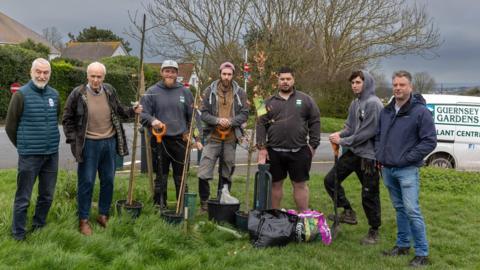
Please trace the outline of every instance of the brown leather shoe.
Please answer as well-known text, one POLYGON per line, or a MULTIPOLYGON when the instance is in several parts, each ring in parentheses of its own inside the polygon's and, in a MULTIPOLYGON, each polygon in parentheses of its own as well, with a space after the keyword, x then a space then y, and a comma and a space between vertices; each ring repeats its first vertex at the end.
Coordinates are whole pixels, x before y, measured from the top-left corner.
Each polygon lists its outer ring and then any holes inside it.
POLYGON ((108 216, 104 215, 100 215, 98 216, 97 216, 96 220, 99 225, 104 228, 106 228, 108 220, 108 216))
POLYGON ((88 236, 92 235, 92 230, 90 225, 88 219, 81 219, 79 222, 79 230, 83 235, 88 236))

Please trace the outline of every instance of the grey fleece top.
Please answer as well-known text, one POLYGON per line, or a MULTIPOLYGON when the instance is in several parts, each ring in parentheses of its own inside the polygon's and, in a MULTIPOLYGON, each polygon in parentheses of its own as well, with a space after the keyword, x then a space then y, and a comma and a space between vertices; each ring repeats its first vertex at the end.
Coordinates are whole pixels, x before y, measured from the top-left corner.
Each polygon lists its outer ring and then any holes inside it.
POLYGON ((362 71, 364 76, 363 90, 351 103, 349 109, 348 117, 345 123, 344 129, 340 133, 340 145, 348 148, 356 155, 364 158, 375 159, 374 140, 377 130, 379 118, 379 112, 383 109, 383 105, 380 100, 375 94, 375 83, 373 77, 366 71, 362 71))
POLYGON ((155 118, 166 124, 167 130, 166 136, 175 136, 180 135, 188 131, 193 110, 193 105, 194 99, 192 93, 181 84, 177 82, 175 86, 171 88, 167 88, 161 81, 150 87, 142 98, 141 103, 143 107, 143 111, 141 114, 142 124, 149 126, 155 118))

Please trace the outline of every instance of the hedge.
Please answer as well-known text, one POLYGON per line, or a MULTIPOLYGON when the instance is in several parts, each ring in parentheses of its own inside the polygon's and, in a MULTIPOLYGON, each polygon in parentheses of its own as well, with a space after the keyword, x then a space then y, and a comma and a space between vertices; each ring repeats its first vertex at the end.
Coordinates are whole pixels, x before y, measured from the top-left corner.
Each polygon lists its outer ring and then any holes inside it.
POLYGON ((25 49, 18 46, 8 45, 0 46, 0 116, 0 120, 5 118, 8 106, 11 96, 10 89, 10 85, 15 82, 19 82, 23 85, 30 80, 29 73, 32 61, 41 55, 37 52, 25 49))
MULTIPOLYGON (((0 46, 0 83, 0 119, 5 119, 8 106, 11 97, 10 86, 13 82, 18 82, 23 85, 30 80, 29 74, 32 61, 36 58, 41 56, 38 53, 15 46, 0 46)), ((139 62, 138 58, 129 56, 130 57, 118 57, 106 58, 101 60, 107 67, 107 73, 105 81, 113 85, 116 89, 121 101, 126 105, 135 100, 135 95, 138 84, 138 80, 135 71, 138 67, 139 62)), ((87 63, 82 67, 73 66, 71 61, 59 59, 51 62, 52 72, 49 84, 59 92, 62 104, 65 104, 66 99, 72 90, 77 86, 87 82, 86 67, 87 63)), ((159 77, 159 73, 147 66, 145 70, 146 84, 147 87, 155 83, 159 77)))
MULTIPOLYGON (((20 82, 22 85, 30 81, 29 72, 32 62, 35 58, 40 57, 39 53, 12 45, 0 46, 0 120, 5 118, 9 102, 11 95, 9 90, 10 86, 13 82, 20 82)), ((139 63, 139 58, 131 56, 118 56, 101 59, 100 61, 106 65, 107 71, 105 82, 112 84, 116 89, 121 101, 126 105, 135 100, 135 93, 138 83, 138 79, 136 73, 139 63)), ((319 87, 309 92, 315 99, 321 111, 321 116, 326 116, 340 118, 345 118, 348 112, 348 106, 353 97, 349 85, 344 83, 319 85, 319 87)), ((59 91, 62 104, 65 104, 65 100, 73 89, 80 84, 86 83, 87 80, 86 69, 88 62, 79 67, 80 62, 67 59, 56 59, 51 62, 52 69, 52 73, 49 84, 59 91)), ((159 71, 145 64, 144 73, 147 87, 154 84, 160 77, 159 71)))

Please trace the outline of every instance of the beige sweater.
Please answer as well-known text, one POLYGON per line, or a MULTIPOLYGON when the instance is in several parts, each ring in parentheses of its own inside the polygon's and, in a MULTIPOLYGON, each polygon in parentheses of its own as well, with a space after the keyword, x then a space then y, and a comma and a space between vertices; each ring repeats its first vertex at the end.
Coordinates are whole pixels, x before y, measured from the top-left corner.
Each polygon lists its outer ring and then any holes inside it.
POLYGON ((91 89, 86 90, 87 96, 88 118, 86 134, 86 138, 95 140, 109 138, 115 134, 115 130, 112 123, 111 116, 111 111, 107 99, 105 92, 103 90, 98 93, 100 94, 95 94, 91 89))

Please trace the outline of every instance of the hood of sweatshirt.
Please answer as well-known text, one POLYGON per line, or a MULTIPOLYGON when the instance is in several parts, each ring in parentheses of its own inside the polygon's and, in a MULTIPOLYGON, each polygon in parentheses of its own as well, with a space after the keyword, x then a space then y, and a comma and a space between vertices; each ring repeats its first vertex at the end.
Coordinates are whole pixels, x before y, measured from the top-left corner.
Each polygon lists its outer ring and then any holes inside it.
POLYGON ((363 91, 360 93, 359 98, 359 99, 363 99, 362 100, 367 98, 370 96, 375 95, 375 83, 373 77, 368 71, 364 70, 362 70, 362 72, 364 76, 363 91))

